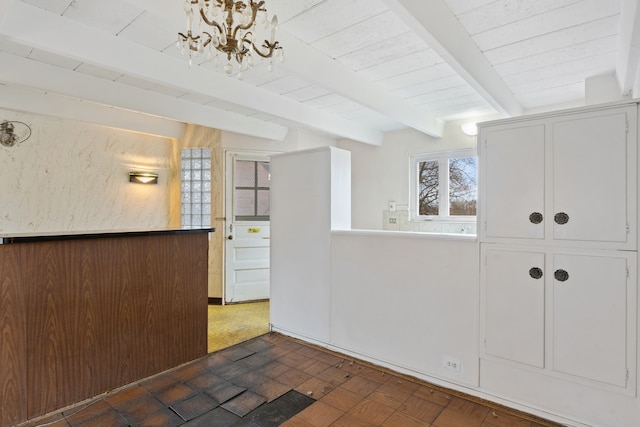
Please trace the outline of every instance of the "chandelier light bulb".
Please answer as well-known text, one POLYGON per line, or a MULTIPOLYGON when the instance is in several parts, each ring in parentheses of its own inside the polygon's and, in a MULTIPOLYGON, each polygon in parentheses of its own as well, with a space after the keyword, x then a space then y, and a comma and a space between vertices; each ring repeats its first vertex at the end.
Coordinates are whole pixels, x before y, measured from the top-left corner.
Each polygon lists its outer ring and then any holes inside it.
POLYGON ((275 35, 278 22, 277 17, 278 16, 274 15, 271 22, 271 33, 269 42, 272 44, 275 42, 275 35))
POLYGON ((230 62, 229 62, 224 66, 224 70, 228 75, 232 74, 233 70, 233 64, 230 62))

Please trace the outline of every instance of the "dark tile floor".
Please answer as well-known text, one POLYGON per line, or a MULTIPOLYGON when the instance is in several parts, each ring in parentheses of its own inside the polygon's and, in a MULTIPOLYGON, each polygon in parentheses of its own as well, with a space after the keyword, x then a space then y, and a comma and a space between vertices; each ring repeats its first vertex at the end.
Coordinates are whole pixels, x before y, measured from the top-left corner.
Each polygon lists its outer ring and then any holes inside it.
POLYGON ((22 427, 48 426, 53 427, 109 427, 113 426, 168 427, 178 426, 191 427, 218 426, 241 427, 266 427, 283 425, 287 427, 364 426, 409 427, 413 426, 450 427, 534 427, 558 425, 410 378, 322 349, 314 347, 276 333, 269 333, 100 397, 92 401, 39 420, 26 423, 22 427))

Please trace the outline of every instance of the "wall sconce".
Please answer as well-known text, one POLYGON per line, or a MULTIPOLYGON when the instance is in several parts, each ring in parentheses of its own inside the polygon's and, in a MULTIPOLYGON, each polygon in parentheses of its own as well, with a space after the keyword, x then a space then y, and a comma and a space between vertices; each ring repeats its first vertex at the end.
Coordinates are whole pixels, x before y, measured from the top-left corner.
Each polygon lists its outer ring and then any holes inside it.
POLYGON ((477 134, 477 128, 476 123, 466 123, 461 126, 462 132, 469 136, 476 136, 477 134))
POLYGON ((140 172, 129 172, 129 182, 133 183, 144 184, 158 184, 158 174, 154 173, 140 172))

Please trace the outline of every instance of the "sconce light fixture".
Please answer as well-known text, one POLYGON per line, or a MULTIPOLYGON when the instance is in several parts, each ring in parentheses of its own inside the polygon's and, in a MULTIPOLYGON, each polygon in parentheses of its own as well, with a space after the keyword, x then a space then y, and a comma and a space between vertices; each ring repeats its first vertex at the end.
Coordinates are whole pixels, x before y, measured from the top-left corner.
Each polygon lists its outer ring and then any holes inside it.
POLYGON ((158 174, 154 173, 140 172, 129 172, 129 182, 133 183, 144 184, 158 184, 158 174))
POLYGON ((31 128, 25 123, 17 121, 7 121, 5 120, 0 123, 0 145, 7 147, 12 147, 25 141, 31 136, 31 128))

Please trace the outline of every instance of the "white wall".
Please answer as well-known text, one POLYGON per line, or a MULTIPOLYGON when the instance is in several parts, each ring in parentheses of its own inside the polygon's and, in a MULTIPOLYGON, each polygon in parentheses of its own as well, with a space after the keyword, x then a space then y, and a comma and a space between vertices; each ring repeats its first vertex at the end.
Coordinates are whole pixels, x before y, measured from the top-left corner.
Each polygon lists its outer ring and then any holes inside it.
POLYGON ((0 147, 0 232, 8 233, 73 231, 78 230, 115 230, 143 228, 166 228, 169 223, 169 192, 171 139, 140 134, 68 120, 0 109, 0 120, 15 120, 27 123, 32 128, 32 136, 22 144, 12 147, 0 147), (128 172, 137 170, 159 172, 159 184, 150 186, 128 183, 128 172))
POLYGON ((331 241, 331 302, 330 307, 331 345, 419 373, 472 386, 478 385, 478 259, 478 246, 476 240, 459 238, 439 239, 431 236, 382 231, 375 233, 370 231, 332 232, 331 241), (443 361, 445 357, 457 360, 462 370, 456 371, 444 368, 443 361))
POLYGON ((330 249, 332 229, 350 229, 350 195, 349 152, 330 147, 273 155, 271 162, 271 323, 287 330, 315 340, 326 342, 330 341, 330 288, 331 258, 330 249))
POLYGON ((377 147, 342 139, 337 146, 352 152, 352 223, 354 229, 383 230, 383 211, 387 209, 389 201, 396 201, 398 210, 407 210, 409 203, 409 157, 413 154, 469 148, 476 148, 476 138, 463 134, 459 126, 466 121, 447 122, 442 139, 434 138, 412 129, 401 130, 385 134, 382 145, 377 147))

